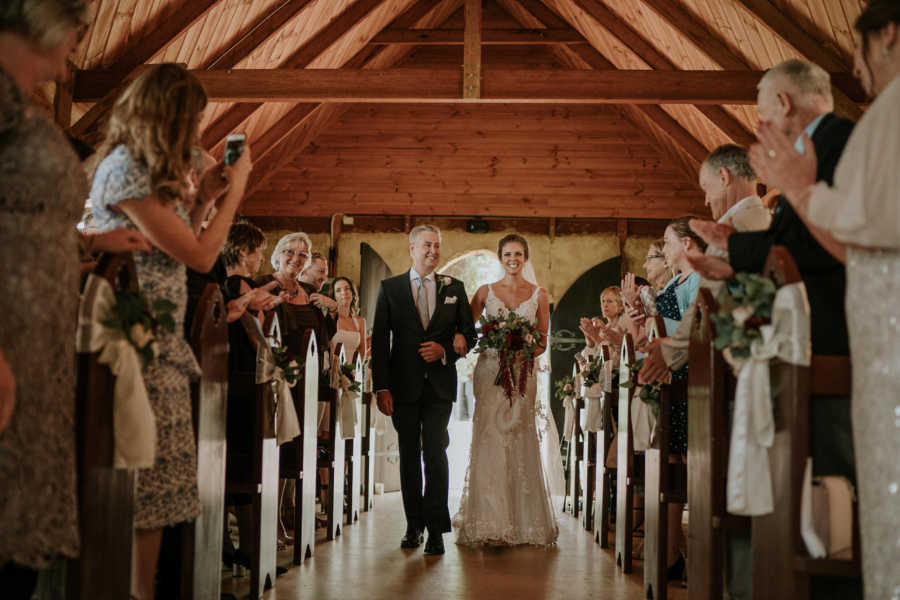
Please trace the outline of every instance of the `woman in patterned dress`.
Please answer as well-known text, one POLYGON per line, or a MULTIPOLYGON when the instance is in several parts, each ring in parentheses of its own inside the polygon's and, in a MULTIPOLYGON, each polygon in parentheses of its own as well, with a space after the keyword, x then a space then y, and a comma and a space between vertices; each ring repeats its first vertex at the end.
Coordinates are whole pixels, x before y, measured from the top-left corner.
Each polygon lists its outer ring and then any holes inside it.
POLYGON ((140 229, 156 248, 148 255, 135 257, 141 292, 151 300, 164 298, 176 303, 174 332, 158 334, 159 354, 143 373, 156 420, 158 438, 155 466, 138 471, 135 504, 135 532, 132 592, 139 600, 152 599, 162 528, 194 519, 200 511, 196 479, 196 453, 192 423, 189 381, 199 375, 199 367, 182 331, 187 295, 185 266, 200 272, 209 272, 217 258, 245 189, 251 165, 248 149, 232 166, 219 165, 206 172, 194 198, 188 191, 188 174, 191 168, 192 149, 207 97, 199 81, 180 66, 161 63, 146 70, 128 86, 112 108, 107 138, 99 156, 104 158, 95 171, 91 196, 95 218, 100 231, 122 226, 140 229), (214 202, 218 209, 205 230, 199 228, 214 202))

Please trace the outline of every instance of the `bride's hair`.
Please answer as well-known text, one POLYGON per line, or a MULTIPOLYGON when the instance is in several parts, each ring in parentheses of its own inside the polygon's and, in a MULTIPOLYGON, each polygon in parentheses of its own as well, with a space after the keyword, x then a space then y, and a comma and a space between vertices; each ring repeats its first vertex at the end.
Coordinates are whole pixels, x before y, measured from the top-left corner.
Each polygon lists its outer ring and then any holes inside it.
POLYGON ((506 244, 513 242, 520 243, 524 249, 525 260, 529 260, 529 247, 525 238, 518 234, 513 233, 507 235, 500 239, 498 243, 497 254, 498 258, 501 258, 503 249, 506 244))

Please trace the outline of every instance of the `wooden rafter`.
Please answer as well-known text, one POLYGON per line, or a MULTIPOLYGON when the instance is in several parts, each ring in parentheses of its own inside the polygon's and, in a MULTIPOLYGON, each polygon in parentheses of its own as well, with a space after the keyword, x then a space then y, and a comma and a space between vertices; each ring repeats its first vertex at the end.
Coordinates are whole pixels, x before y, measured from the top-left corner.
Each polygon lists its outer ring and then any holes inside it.
MULTIPOLYGON (((267 154, 263 160, 257 160, 246 191, 248 197, 280 170, 313 141, 318 134, 338 119, 349 106, 320 104, 299 118, 296 114, 292 120, 283 119, 260 137, 260 141, 268 139, 270 144, 267 154)), ((445 22, 461 4, 462 0, 420 0, 395 19, 390 26, 396 27, 401 25, 416 28, 426 28, 439 26, 445 22)), ((411 51, 412 47, 384 47, 362 65, 362 69, 381 69, 395 65, 411 51)), ((348 62, 361 61, 359 53, 348 62)))
MULTIPOLYGON (((280 68, 301 69, 309 64, 352 27, 372 12, 384 0, 358 0, 347 7, 319 32, 279 64, 280 68)), ((210 149, 214 147, 262 106, 262 102, 242 102, 232 107, 207 127, 202 136, 202 145, 210 149)))
MULTIPOLYGON (((652 68, 658 70, 678 70, 677 66, 639 33, 603 4, 595 0, 561 0, 569 3, 573 2, 632 51, 635 55, 652 68)), ((720 106, 697 107, 709 120, 738 143, 745 143, 752 138, 752 134, 739 121, 720 106)))
POLYGON ((99 101, 72 126, 70 132, 77 137, 82 137, 98 123, 108 113, 121 89, 135 74, 141 66, 180 34, 188 29, 212 8, 219 0, 192 0, 181 5, 174 14, 162 21, 159 25, 131 46, 115 63, 110 70, 116 73, 120 85, 107 90, 99 101))
POLYGON ((481 97, 482 85, 482 0, 465 0, 464 8, 465 24, 462 75, 462 97, 468 99, 476 99, 481 97))
MULTIPOLYGON (((843 58, 807 32, 768 0, 736 0, 740 5, 761 24, 767 28, 800 53, 806 59, 819 65, 828 71, 839 72, 849 72, 849 66, 843 58)), ((851 119, 858 120, 863 114, 857 102, 852 99, 852 88, 833 80, 833 93, 836 110, 851 119)))
MULTIPOLYGON (((552 69, 483 69, 482 101, 491 102, 544 103, 548 102, 606 104, 630 103, 639 104, 754 104, 761 71, 715 71, 715 85, 710 85, 710 70, 690 70, 670 71, 641 69, 637 70, 579 71, 552 69)), ((280 68, 282 69, 200 70, 191 71, 203 84, 211 101, 248 103, 277 102, 457 102, 460 98, 460 71, 448 68, 424 69, 405 68, 369 70, 280 68)), ((75 99, 82 101, 91 99, 89 82, 76 80, 75 99)), ((847 74, 834 74, 835 79, 850 78, 847 74)))
MULTIPOLYGON (((738 70, 751 68, 750 64, 735 52, 714 32, 702 26, 698 17, 689 13, 688 9, 677 0, 641 0, 666 21, 696 48, 724 69, 738 70)), ((852 102, 844 91, 834 86, 835 103, 858 118, 860 111, 852 102)), ((745 141, 732 136, 736 142, 745 146, 754 141, 752 136, 745 141)), ((834 63, 825 67, 838 71, 847 70, 834 63)), ((722 131, 728 132, 721 124, 722 131)))
MULTIPOLYGON (((482 29, 482 45, 546 45, 563 43, 570 44, 578 44, 587 43, 579 32, 571 28, 561 29, 500 29, 496 30, 482 29)), ((374 37, 371 43, 377 45, 464 45, 464 31, 456 29, 409 30, 386 29, 374 37)))

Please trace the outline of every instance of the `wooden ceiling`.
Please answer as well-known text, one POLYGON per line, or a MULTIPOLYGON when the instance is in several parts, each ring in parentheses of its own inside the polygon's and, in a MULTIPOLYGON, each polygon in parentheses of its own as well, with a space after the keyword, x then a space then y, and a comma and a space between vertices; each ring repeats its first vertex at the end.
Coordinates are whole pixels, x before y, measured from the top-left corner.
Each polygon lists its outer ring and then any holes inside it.
POLYGON ((861 92, 851 77, 852 25, 865 0, 483 0, 480 16, 472 0, 104 0, 93 2, 94 21, 73 59, 77 68, 72 82, 56 91, 56 118, 82 139, 98 143, 109 107, 122 86, 146 63, 179 62, 198 73, 212 97, 204 115, 202 143, 219 156, 226 133, 246 131, 255 165, 243 213, 269 217, 323 217, 336 213, 665 219, 705 211, 695 170, 708 151, 725 142, 750 143, 755 125, 755 84, 763 70, 790 57, 808 58, 834 74, 837 112, 859 117, 861 92))

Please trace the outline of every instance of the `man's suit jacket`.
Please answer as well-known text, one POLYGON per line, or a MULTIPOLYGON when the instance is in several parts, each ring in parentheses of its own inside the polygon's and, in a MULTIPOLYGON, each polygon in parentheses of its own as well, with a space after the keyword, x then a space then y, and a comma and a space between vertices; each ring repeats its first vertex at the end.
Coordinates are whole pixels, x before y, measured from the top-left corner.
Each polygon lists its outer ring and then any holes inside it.
MULTIPOLYGON (((786 247, 795 260, 806 287, 810 304, 812 349, 815 354, 849 355, 845 308, 846 276, 844 266, 827 252, 817 241, 785 198, 779 197, 769 230, 758 232, 734 233, 729 238, 729 261, 736 272, 761 272, 772 245, 780 245, 786 247)), ((835 168, 854 126, 852 122, 829 113, 822 120, 812 136, 817 158, 817 180, 832 183, 835 168)))
POLYGON ((426 329, 422 325, 411 290, 409 270, 402 274, 382 281, 378 296, 373 326, 372 353, 373 386, 375 390, 389 389, 395 403, 409 403, 419 401, 427 377, 440 400, 454 402, 456 397, 456 373, 455 362, 458 356, 452 348, 453 337, 458 331, 464 335, 470 349, 475 345, 476 337, 473 319, 462 281, 437 274, 436 306, 426 329), (446 361, 425 362, 418 353, 420 345, 427 341, 435 341, 444 347, 446 361), (446 277, 448 284, 441 283, 446 277))

